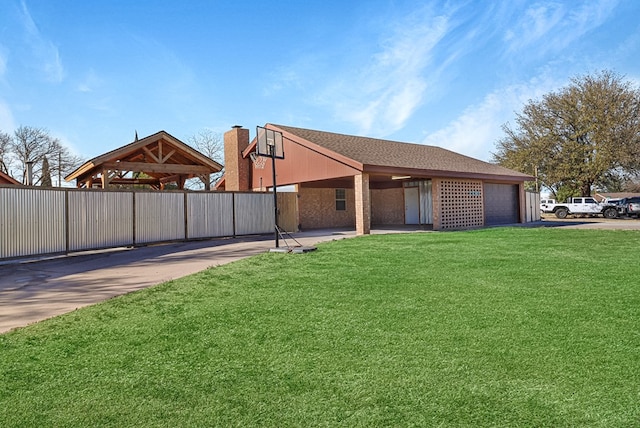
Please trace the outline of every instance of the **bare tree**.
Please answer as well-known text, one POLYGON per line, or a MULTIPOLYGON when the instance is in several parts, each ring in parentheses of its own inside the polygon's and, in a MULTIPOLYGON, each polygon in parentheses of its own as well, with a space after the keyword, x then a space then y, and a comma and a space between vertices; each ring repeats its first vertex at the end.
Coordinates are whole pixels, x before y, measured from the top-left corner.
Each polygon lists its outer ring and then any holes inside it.
POLYGON ((71 153, 69 149, 61 144, 57 139, 56 142, 51 153, 47 155, 50 160, 50 169, 52 177, 57 175, 58 186, 61 186, 63 177, 70 173, 83 163, 83 159, 82 158, 71 153))
MULTIPOLYGON (((224 164, 224 145, 223 138, 220 134, 208 129, 204 129, 196 134, 188 138, 188 144, 208 157, 212 159, 220 164, 224 164)), ((223 170, 218 173, 210 174, 210 183, 211 187, 223 174, 223 170)), ((194 188, 201 188, 200 184, 193 183, 189 183, 189 187, 194 188)))
POLYGON ((3 173, 9 174, 9 163, 10 159, 9 159, 11 143, 12 143, 12 138, 10 134, 0 131, 0 171, 5 172, 3 173))
POLYGON ((188 143, 207 156, 219 163, 222 163, 224 158, 224 146, 223 139, 221 135, 209 129, 203 129, 198 133, 188 138, 188 143))
POLYGON ((46 156, 48 159, 50 177, 57 174, 59 178, 70 172, 82 162, 80 158, 74 155, 56 139, 52 137, 47 129, 25 126, 21 126, 11 135, 0 132, 0 168, 9 173, 9 169, 12 165, 19 173, 14 174, 14 178, 23 183, 27 184, 27 164, 31 161, 33 168, 33 185, 39 185, 43 179, 43 165, 46 156))
POLYGON ((21 179, 23 184, 27 184, 28 181, 26 168, 28 162, 32 162, 33 166, 33 184, 38 185, 42 178, 41 173, 41 166, 44 156, 53 151, 58 140, 53 139, 45 129, 24 126, 20 126, 14 133, 11 146, 12 153, 18 163, 22 168, 22 174, 21 179))

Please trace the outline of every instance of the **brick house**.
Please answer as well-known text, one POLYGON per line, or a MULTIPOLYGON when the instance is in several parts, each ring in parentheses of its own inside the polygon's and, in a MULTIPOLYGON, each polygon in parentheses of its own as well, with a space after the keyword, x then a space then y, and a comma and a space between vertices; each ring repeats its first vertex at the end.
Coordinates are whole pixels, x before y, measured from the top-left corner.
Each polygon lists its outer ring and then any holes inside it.
MULTIPOLYGON (((301 229, 348 227, 355 227, 358 234, 369 234, 371 226, 414 224, 430 226, 435 230, 460 229, 501 224, 522 223, 526 221, 524 209, 525 199, 524 183, 534 177, 437 147, 340 134, 280 125, 267 124, 265 128, 283 133, 284 160, 276 160, 277 186, 294 186, 297 193, 296 221, 301 229)), ((272 186, 271 159, 262 168, 256 168, 249 155, 256 150, 256 139, 249 141, 249 130, 237 126, 224 134, 225 154, 225 175, 217 184, 217 189, 236 190, 266 190, 272 186)))

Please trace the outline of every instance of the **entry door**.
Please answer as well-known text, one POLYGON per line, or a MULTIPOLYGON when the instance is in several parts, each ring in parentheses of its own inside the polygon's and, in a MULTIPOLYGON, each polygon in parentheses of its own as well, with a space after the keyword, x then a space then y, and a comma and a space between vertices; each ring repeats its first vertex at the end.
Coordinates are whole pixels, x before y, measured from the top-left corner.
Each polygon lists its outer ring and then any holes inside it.
POLYGON ((405 218, 405 224, 419 224, 419 187, 408 187, 404 189, 405 218))

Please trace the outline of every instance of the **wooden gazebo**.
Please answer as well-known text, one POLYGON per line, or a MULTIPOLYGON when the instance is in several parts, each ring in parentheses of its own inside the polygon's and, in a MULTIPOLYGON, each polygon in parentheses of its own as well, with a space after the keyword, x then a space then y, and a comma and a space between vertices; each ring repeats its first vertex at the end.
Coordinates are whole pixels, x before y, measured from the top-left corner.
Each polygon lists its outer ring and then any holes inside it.
POLYGON ((122 185, 147 185, 154 189, 164 189, 169 183, 175 183, 178 189, 184 189, 184 184, 187 179, 198 177, 202 180, 205 190, 210 190, 210 174, 221 171, 223 167, 215 161, 164 131, 161 131, 147 137, 135 141, 129 144, 94 158, 83 164, 65 178, 68 182, 75 179, 79 188, 107 188, 122 185))

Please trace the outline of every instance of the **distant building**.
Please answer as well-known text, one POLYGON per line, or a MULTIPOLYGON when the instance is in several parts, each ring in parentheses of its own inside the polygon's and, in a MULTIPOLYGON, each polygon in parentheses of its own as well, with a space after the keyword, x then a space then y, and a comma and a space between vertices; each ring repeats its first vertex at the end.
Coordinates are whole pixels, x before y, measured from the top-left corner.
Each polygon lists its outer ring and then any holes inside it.
POLYGON ((0 184, 17 185, 21 185, 21 183, 2 171, 0 171, 0 184))

